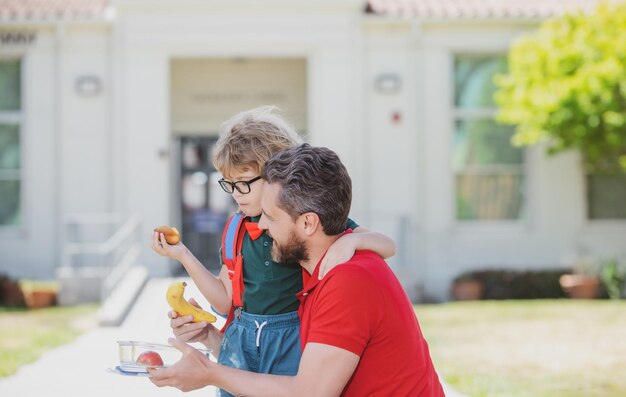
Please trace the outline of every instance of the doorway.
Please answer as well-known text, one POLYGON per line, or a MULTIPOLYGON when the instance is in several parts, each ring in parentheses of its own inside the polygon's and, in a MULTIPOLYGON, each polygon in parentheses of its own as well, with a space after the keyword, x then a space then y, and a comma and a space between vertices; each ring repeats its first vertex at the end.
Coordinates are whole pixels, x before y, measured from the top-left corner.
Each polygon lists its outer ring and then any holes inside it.
MULTIPOLYGON (((219 251, 221 244, 221 236, 226 220, 237 208, 232 197, 224 192, 219 186, 218 181, 221 176, 212 165, 212 150, 217 138, 213 137, 191 136, 180 136, 176 145, 179 151, 178 156, 180 160, 179 174, 177 179, 179 184, 177 191, 181 192, 179 205, 181 232, 185 244, 201 263, 214 274, 218 274, 220 269, 219 251)), ((173 271, 176 273, 184 271, 180 265, 173 271)))
MULTIPOLYGON (((172 218, 180 225, 183 242, 206 268, 216 275, 220 269, 219 251, 223 227, 229 215, 238 209, 231 196, 222 191, 217 181, 222 177, 212 166, 212 150, 217 139, 220 125, 235 114, 258 106, 273 105, 281 109, 278 113, 282 115, 301 133, 307 130, 307 60, 303 58, 178 58, 170 60, 170 116, 174 158, 172 165, 173 187, 177 187, 178 196, 173 197, 172 218)), ((174 264, 172 273, 176 274, 185 270, 178 264, 174 264)))

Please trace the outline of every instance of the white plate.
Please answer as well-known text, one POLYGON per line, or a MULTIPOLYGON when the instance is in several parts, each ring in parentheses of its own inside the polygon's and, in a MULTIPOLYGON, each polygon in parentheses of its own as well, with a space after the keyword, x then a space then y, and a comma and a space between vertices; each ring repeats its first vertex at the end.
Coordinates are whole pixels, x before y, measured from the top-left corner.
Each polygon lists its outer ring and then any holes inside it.
POLYGON ((148 367, 155 368, 160 368, 163 366, 153 366, 138 364, 137 364, 122 363, 118 365, 122 371, 128 372, 141 373, 147 373, 148 371, 147 372, 148 367))
POLYGON ((149 375, 146 368, 144 366, 142 371, 127 371, 123 369, 119 366, 117 366, 113 368, 107 368, 107 372, 114 373, 119 375, 128 376, 133 376, 148 377, 149 375))

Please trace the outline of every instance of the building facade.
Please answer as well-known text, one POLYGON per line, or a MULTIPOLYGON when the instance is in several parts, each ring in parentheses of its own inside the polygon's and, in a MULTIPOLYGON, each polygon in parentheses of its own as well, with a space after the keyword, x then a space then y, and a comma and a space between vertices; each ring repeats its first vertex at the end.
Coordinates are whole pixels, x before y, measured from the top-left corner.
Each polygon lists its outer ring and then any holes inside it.
MULTIPOLYGON (((304 1, 94 0, 84 1, 56 0, 43 7, 37 2, 0 1, 0 247, 0 272, 14 277, 51 278, 63 261, 67 220, 76 215, 113 213, 140 216, 147 248, 153 227, 166 223, 181 228, 184 240, 210 268, 215 269, 220 226, 233 205, 216 186, 217 175, 209 160, 220 123, 239 111, 262 105, 276 105, 311 144, 327 146, 338 152, 354 178, 353 218, 360 224, 392 236, 398 243, 398 255, 389 261, 412 298, 446 299, 451 278, 467 270, 490 268, 528 269, 566 266, 578 257, 625 255, 626 239, 625 181, 584 175, 576 152, 547 157, 542 147, 516 148, 508 143, 513 129, 495 123, 492 76, 506 69, 506 54, 515 38, 536 28, 541 20, 561 13, 580 2, 561 0, 501 4, 461 1, 304 1)), ((168 275, 172 265, 146 248, 141 259, 153 275, 168 275)))

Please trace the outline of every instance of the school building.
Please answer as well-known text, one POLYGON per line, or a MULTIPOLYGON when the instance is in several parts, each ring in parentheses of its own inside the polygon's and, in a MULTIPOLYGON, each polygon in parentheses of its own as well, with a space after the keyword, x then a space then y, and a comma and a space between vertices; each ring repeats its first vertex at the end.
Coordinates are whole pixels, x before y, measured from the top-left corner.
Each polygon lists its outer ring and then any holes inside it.
POLYGON ((595 0, 260 0, 0 0, 0 272, 15 278, 84 277, 90 290, 114 287, 134 265, 140 264, 153 276, 169 275, 178 268, 148 249, 152 228, 164 224, 177 226, 185 242, 210 269, 216 269, 221 227, 233 204, 219 188, 210 159, 219 124, 237 112, 261 105, 276 105, 310 143, 329 147, 338 152, 352 175, 354 191, 352 218, 362 225, 389 235, 398 243, 398 254, 388 261, 413 299, 447 299, 452 278, 466 270, 487 268, 532 269, 566 266, 577 258, 624 255, 626 247, 626 183, 619 179, 583 174, 577 152, 548 157, 541 146, 518 148, 509 145, 512 128, 495 123, 492 76, 506 69, 506 54, 513 41, 545 19, 578 7, 592 8, 595 0))

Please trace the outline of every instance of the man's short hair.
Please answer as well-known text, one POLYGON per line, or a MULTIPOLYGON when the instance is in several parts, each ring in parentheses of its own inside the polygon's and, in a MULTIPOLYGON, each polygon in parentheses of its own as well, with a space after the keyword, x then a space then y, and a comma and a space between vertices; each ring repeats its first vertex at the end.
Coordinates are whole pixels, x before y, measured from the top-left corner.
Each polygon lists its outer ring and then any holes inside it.
POLYGON ((313 147, 305 143, 276 154, 266 163, 261 175, 267 182, 280 184, 282 188, 277 205, 291 216, 294 221, 301 215, 308 212, 316 213, 319 217, 321 224, 326 235, 336 235, 342 233, 345 229, 351 204, 352 193, 350 176, 336 153, 326 147, 313 147))

